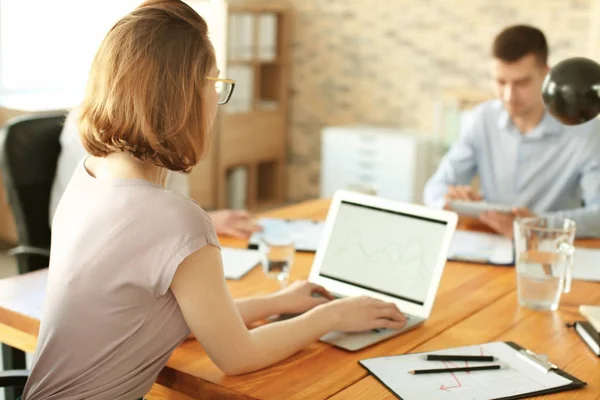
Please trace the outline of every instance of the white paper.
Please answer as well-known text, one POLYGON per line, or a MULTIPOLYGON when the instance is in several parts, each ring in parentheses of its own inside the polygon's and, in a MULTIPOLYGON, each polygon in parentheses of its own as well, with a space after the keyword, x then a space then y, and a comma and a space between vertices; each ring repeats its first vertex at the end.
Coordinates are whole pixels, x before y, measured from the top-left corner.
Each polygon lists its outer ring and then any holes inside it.
POLYGON ((436 351, 429 354, 486 355, 494 355, 499 360, 488 363, 477 361, 476 365, 504 364, 508 367, 499 370, 413 375, 407 372, 417 369, 448 368, 470 366, 474 363, 458 362, 427 361, 423 358, 425 353, 375 358, 361 361, 373 374, 400 397, 406 400, 430 400, 463 399, 476 400, 481 399, 500 398, 539 391, 569 385, 571 381, 557 374, 543 372, 531 362, 519 357, 516 350, 503 342, 494 342, 486 344, 436 351))
POLYGON ((263 258, 262 254, 256 250, 229 248, 223 247, 221 250, 225 279, 240 279, 252 269, 262 262, 263 258))
POLYGON ((600 281, 600 250, 577 247, 574 256, 574 260, 573 279, 592 281, 600 281))
POLYGON ((276 237, 279 235, 291 237, 297 250, 306 251, 316 251, 322 236, 324 226, 323 222, 304 219, 296 220, 290 220, 270 218, 263 218, 258 221, 264 231, 253 234, 250 239, 250 243, 257 246, 264 234, 268 237, 276 237))
POLYGON ((503 236, 485 233, 458 230, 454 233, 448 255, 448 259, 470 261, 495 264, 514 264, 514 254, 513 245, 511 240, 503 236))

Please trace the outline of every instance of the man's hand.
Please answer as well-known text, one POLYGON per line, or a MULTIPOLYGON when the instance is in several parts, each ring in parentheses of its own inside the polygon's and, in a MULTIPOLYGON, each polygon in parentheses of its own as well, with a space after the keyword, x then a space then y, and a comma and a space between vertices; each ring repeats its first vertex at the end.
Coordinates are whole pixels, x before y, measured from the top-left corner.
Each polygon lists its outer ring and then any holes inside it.
POLYGON ((509 213, 503 213, 494 211, 490 212, 482 213, 480 217, 481 221, 495 231, 509 238, 513 238, 513 223, 516 217, 517 218, 531 217, 536 216, 526 208, 515 208, 509 213))
POLYGON ((332 295, 323 287, 307 281, 296 281, 285 288, 271 295, 276 298, 278 304, 282 310, 282 313, 291 314, 301 314, 317 306, 328 302, 334 299, 334 296, 332 295), (313 296, 313 294, 317 294, 318 296, 313 296))
POLYGON ((449 202, 453 200, 474 201, 479 201, 483 200, 482 196, 478 193, 473 190, 470 186, 449 186, 448 191, 445 197, 446 204, 445 208, 449 210, 449 202))
POLYGON ((250 215, 247 211, 231 210, 221 210, 209 213, 210 216, 217 234, 242 239, 249 237, 253 233, 261 230, 260 226, 254 222, 250 215))

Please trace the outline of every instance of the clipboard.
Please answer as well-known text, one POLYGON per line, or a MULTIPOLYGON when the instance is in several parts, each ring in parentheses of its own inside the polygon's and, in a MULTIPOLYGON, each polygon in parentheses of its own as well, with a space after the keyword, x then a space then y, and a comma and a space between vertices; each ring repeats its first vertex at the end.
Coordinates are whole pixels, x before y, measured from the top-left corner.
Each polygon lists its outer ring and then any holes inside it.
MULTIPOLYGON (((506 397, 494 400, 504 400, 521 399, 535 396, 539 396, 573 390, 587 386, 587 383, 569 374, 565 371, 557 367, 557 366, 546 361, 547 364, 538 359, 537 361, 532 360, 532 362, 537 362, 545 368, 548 368, 548 372, 551 372, 571 381, 571 384, 561 387, 517 396, 506 397)), ((506 341, 505 343, 512 347, 517 351, 523 351, 527 353, 532 357, 536 358, 537 355, 514 342, 510 341, 506 341)))
MULTIPOLYGON (((414 392, 411 397, 404 398, 391 387, 392 381, 402 374, 402 368, 393 367, 393 375, 384 376, 382 367, 372 363, 372 361, 407 357, 412 357, 412 361, 417 357, 424 358, 423 355, 430 353, 441 354, 445 353, 452 354, 453 350, 457 354, 464 354, 466 349, 470 348, 504 344, 515 351, 516 357, 535 368, 539 370, 540 376, 554 374, 562 378, 569 383, 548 389, 529 391, 508 396, 492 397, 492 400, 505 400, 522 399, 573 390, 585 387, 587 383, 575 377, 560 369, 540 355, 535 354, 514 342, 509 341, 505 342, 497 342, 474 346, 470 346, 429 352, 414 353, 394 356, 390 357, 378 357, 359 361, 359 364, 364 368, 372 375, 398 399, 416 398, 414 392)), ((493 391, 486 391, 485 397, 475 397, 471 396, 468 398, 480 398, 490 399, 490 394, 493 391)), ((400 385, 400 391, 409 392, 408 385, 400 385)), ((433 374, 448 377, 454 374, 433 374)), ((469 396, 469 393, 460 393, 464 396, 469 396)), ((409 377, 404 379, 413 379, 413 374, 409 377)), ((421 387, 423 383, 419 383, 416 387, 421 387)), ((447 387, 448 391, 454 388, 447 387)), ((440 389, 446 390, 443 386, 440 389)), ((414 360, 409 364, 414 364, 414 360)))

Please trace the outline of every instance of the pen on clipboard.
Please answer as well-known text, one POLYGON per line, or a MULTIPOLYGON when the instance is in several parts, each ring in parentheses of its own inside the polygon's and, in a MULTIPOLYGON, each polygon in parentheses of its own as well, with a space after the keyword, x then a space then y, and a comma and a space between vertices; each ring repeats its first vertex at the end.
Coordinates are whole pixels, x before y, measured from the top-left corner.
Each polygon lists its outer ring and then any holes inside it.
POLYGON ((468 367, 448 368, 429 369, 419 370, 413 370, 407 372, 410 374, 416 375, 423 374, 448 373, 459 372, 483 371, 484 370, 498 370, 503 368, 503 365, 495 364, 497 365, 479 366, 468 367))
POLYGON ((466 355, 453 355, 433 354, 429 354, 425 357, 427 361, 461 361, 484 362, 492 362, 497 360, 494 356, 488 356, 466 355))

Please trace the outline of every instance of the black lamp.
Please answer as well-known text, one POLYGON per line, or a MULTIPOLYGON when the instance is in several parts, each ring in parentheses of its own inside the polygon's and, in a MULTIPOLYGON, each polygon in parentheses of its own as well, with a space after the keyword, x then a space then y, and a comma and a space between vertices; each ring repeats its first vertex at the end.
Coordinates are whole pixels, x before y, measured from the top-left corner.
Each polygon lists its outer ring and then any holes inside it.
POLYGON ((544 80, 542 88, 542 95, 544 103, 550 114, 566 125, 575 125, 584 123, 596 117, 600 112, 600 64, 590 59, 581 57, 576 57, 561 61, 552 68, 544 80))

